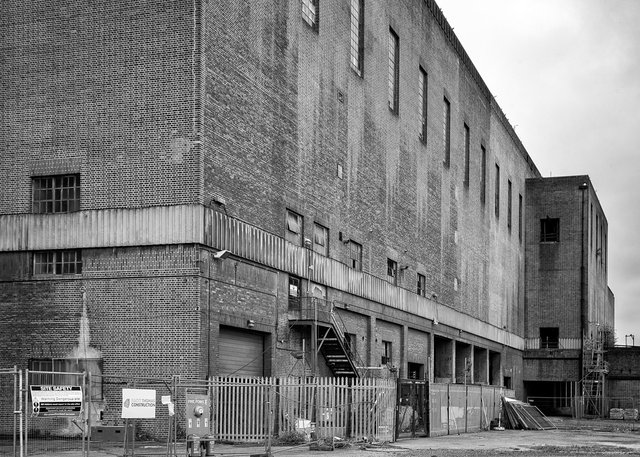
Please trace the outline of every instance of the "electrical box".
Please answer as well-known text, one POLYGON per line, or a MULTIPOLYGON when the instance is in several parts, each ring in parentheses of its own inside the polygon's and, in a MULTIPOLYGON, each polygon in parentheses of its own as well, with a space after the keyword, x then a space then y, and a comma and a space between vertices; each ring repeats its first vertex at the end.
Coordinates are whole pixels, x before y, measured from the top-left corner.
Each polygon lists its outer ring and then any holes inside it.
POLYGON ((211 412, 210 406, 211 406, 209 397, 205 394, 197 394, 186 392, 186 411, 185 415, 186 423, 186 434, 201 436, 209 435, 211 426, 210 422, 211 412))

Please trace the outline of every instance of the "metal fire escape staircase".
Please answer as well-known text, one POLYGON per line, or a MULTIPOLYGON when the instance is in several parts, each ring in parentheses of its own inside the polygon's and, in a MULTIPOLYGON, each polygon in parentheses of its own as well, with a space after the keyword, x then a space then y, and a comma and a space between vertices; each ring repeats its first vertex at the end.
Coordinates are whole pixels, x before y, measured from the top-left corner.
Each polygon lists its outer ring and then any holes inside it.
POLYGON ((317 346, 317 352, 316 356, 321 354, 324 358, 327 365, 335 376, 354 377, 359 377, 358 367, 363 366, 352 342, 347 337, 345 326, 339 315, 335 314, 333 303, 326 300, 314 297, 301 297, 298 317, 290 320, 290 324, 295 327, 310 327, 311 339, 316 338, 317 346), (315 327, 316 334, 312 335, 315 327))
POLYGON ((605 413, 604 408, 605 384, 606 376, 609 373, 608 364, 604 359, 604 344, 601 333, 598 331, 598 336, 594 338, 584 338, 583 345, 583 376, 582 383, 583 411, 584 415, 603 417, 605 413))

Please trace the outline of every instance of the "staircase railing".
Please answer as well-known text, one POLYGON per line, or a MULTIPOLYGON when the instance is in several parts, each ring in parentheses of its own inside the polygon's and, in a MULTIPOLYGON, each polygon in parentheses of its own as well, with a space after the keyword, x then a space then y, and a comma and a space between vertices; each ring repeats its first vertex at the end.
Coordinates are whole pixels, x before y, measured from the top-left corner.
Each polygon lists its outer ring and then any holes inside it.
POLYGON ((300 297, 300 320, 316 320, 318 323, 331 325, 338 341, 340 345, 345 351, 359 376, 361 371, 358 367, 365 366, 356 349, 353 347, 355 342, 349 342, 346 337, 347 329, 345 324, 340 315, 335 312, 334 303, 325 299, 314 297, 300 297))

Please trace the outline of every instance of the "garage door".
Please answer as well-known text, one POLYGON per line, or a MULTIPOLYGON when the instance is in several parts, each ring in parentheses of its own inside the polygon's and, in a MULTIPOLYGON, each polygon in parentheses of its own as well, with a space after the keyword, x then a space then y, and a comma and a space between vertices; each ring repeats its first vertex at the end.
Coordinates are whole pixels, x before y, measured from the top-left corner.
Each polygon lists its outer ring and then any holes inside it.
POLYGON ((219 338, 219 376, 264 376, 264 336, 259 333, 250 332, 227 327, 221 327, 219 338))

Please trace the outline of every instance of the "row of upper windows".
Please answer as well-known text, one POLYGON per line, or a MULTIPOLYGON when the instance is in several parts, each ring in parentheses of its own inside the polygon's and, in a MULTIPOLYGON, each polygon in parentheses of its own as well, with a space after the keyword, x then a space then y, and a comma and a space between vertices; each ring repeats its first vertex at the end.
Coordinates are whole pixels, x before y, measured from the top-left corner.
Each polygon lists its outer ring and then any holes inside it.
MULTIPOLYGON (((351 0, 350 17, 350 57, 351 67, 359 76, 363 77, 364 21, 364 0, 351 0)), ((393 29, 389 27, 388 48, 388 107, 395 114, 399 114, 399 36, 393 29)), ((419 128, 418 135, 421 141, 426 144, 427 140, 427 128, 428 106, 427 100, 428 78, 427 72, 420 65, 418 73, 418 90, 419 128)), ((444 95, 443 102, 443 124, 444 166, 449 167, 451 163, 451 101, 444 95)), ((319 0, 302 0, 302 16, 307 24, 311 25, 317 32, 319 21, 319 0)), ((470 184, 471 134, 469 125, 464 122, 464 185, 468 188, 470 184)), ((480 199, 483 204, 486 198, 486 148, 481 144, 481 150, 482 158, 480 184, 480 199)), ((512 226, 512 184, 509 179, 508 186, 507 226, 510 233, 512 226)), ((499 167, 496 163, 496 174, 495 215, 499 218, 500 192, 500 178, 499 167)), ((519 194, 519 238, 522 242, 522 196, 519 194)))

